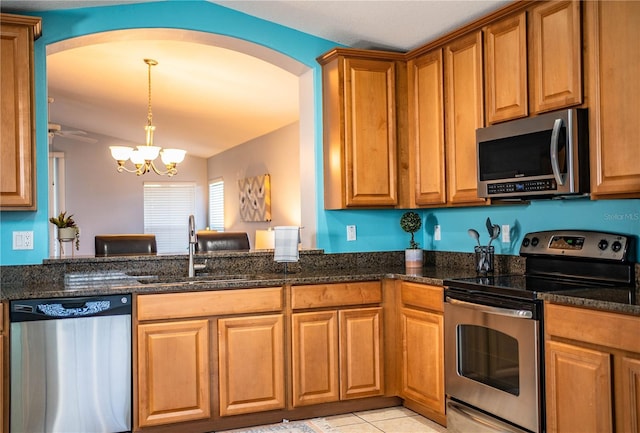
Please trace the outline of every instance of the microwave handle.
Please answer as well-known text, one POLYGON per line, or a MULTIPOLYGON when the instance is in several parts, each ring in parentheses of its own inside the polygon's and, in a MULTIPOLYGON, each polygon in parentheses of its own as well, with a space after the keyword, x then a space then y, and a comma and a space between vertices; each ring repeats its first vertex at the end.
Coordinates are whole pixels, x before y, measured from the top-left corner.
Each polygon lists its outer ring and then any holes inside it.
POLYGON ((560 131, 563 125, 563 119, 556 119, 553 126, 550 145, 550 151, 551 165, 554 176, 556 180, 559 185, 564 185, 564 180, 560 171, 558 156, 559 139, 560 131))

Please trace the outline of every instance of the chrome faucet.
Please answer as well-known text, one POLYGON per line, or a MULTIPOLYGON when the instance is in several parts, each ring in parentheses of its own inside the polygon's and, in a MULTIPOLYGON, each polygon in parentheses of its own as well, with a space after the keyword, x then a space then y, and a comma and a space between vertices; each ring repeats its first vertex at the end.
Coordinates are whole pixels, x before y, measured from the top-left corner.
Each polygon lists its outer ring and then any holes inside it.
POLYGON ((197 236, 195 226, 195 220, 193 215, 190 215, 188 223, 189 253, 188 275, 190 278, 195 276, 196 270, 204 269, 206 265, 203 264, 199 265, 194 265, 194 259, 195 249, 197 241, 197 236))

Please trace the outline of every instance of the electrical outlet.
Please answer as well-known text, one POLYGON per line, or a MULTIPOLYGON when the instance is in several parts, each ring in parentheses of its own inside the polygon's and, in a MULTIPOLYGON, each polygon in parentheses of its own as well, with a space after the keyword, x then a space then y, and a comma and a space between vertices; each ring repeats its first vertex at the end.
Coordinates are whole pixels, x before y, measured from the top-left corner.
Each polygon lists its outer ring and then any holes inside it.
POLYGON ((439 225, 435 225, 434 228, 434 240, 436 241, 440 241, 441 239, 441 226, 439 225))
POLYGON ((510 226, 508 225, 502 225, 501 230, 502 238, 502 242, 505 243, 509 243, 510 241, 510 226))
POLYGON ((33 250, 34 246, 33 241, 33 231, 13 231, 13 250, 33 250))
POLYGON ((356 239, 356 226, 354 225, 348 225, 347 227, 346 225, 347 237, 347 241, 355 241, 356 239))

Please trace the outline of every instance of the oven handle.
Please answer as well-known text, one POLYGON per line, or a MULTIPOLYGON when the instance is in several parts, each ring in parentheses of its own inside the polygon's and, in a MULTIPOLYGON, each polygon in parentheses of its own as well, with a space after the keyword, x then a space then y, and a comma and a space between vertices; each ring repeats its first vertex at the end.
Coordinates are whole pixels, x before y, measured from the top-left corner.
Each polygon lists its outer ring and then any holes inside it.
POLYGON ((478 310, 483 312, 505 316, 513 318, 528 319, 532 319, 533 315, 531 311, 523 310, 511 309, 495 307, 453 299, 447 295, 446 302, 453 305, 457 305, 478 310))
POLYGON ((447 403, 447 410, 453 412, 470 421, 474 424, 476 428, 483 427, 482 431, 490 432, 519 433, 525 433, 525 431, 502 422, 496 419, 491 419, 485 415, 449 400, 447 403))

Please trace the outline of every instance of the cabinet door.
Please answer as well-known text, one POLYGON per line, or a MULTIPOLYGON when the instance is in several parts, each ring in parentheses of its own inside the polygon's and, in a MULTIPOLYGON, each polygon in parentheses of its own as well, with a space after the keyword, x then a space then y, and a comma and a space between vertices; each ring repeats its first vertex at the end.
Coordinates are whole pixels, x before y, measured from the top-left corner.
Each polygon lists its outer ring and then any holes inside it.
POLYGON ((612 412, 611 404, 612 376, 610 354, 600 351, 583 348, 554 341, 546 341, 546 398, 547 432, 551 433, 576 432, 583 432, 604 433, 613 431, 612 412))
POLYGON ((382 395, 383 391, 382 356, 381 342, 382 338, 381 321, 382 307, 364 309, 344 310, 339 312, 340 352, 340 378, 341 388, 340 393, 341 399, 348 399, 382 395))
POLYGON ((443 315, 405 308, 401 308, 400 316, 402 347, 402 373, 401 392, 403 398, 410 399, 444 415, 445 409, 443 315))
POLYGON ((445 47, 445 81, 446 95, 445 108, 446 130, 446 155, 448 203, 453 205, 464 204, 484 204, 485 200, 477 197, 477 167, 475 130, 484 126, 483 82, 482 67, 482 33, 478 31, 460 39, 445 47))
POLYGON ((532 25, 532 44, 531 73, 533 81, 533 112, 538 113, 554 110, 582 103, 582 62, 580 1, 557 1, 545 2, 531 9, 532 25))
POLYGON ((283 315, 277 315, 218 319, 220 398, 220 415, 223 416, 264 411, 285 408, 284 379, 284 338, 283 315))
POLYGON ((139 427, 143 427, 210 418, 209 351, 209 322, 205 320, 194 320, 138 325, 138 407, 139 427))
POLYGON ((416 205, 421 206, 446 204, 445 167, 444 108, 443 91, 443 59, 442 50, 438 49, 412 60, 408 64, 409 96, 409 117, 410 155, 411 195, 416 205))
POLYGON ((397 159, 395 100, 395 61, 352 59, 347 58, 344 62, 345 135, 346 194, 347 206, 396 205, 397 201, 396 159, 397 159))
POLYGON ((627 432, 640 433, 640 359, 627 357, 622 357, 620 364, 620 386, 618 387, 620 395, 616 395, 615 401, 618 403, 619 417, 617 421, 620 431, 627 432))
POLYGON ((338 319, 336 311, 322 311, 324 312, 296 313, 292 315, 292 364, 293 406, 302 406, 335 401, 339 400, 338 351, 338 319))
POLYGON ((638 137, 640 137, 640 105, 640 81, 637 76, 640 69, 640 47, 638 31, 638 24, 640 20, 640 2, 632 1, 585 2, 586 29, 585 34, 587 50, 589 78, 589 115, 591 167, 591 193, 596 198, 640 198, 640 158, 638 154, 638 137))
POLYGON ((522 13, 490 25, 485 30, 485 70, 486 92, 485 98, 487 115, 487 122, 490 124, 528 116, 527 66, 526 13, 522 13))
POLYGON ((0 147, 2 166, 0 173, 0 210, 36 210, 35 190, 35 159, 33 138, 32 81, 32 56, 34 32, 32 18, 10 17, 2 14, 0 30, 0 86, 2 97, 0 147))

